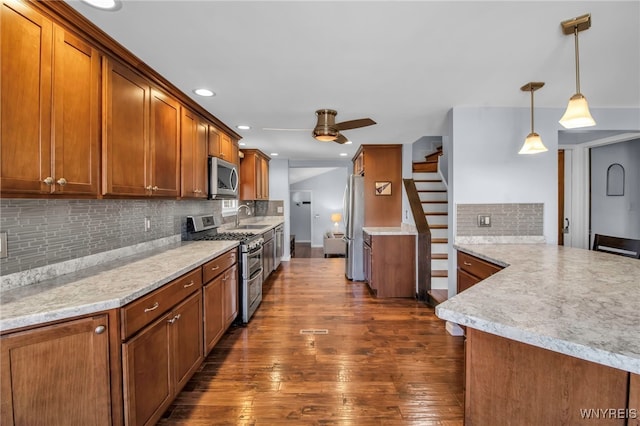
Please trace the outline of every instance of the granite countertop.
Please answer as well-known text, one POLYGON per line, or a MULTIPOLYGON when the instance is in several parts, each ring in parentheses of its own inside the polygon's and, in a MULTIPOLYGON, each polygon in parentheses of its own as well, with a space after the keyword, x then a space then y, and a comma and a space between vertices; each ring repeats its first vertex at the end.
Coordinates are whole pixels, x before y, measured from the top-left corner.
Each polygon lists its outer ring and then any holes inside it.
POLYGON ((228 232, 235 233, 250 232, 258 234, 266 232, 274 228, 279 225, 284 223, 283 217, 275 216, 268 216, 266 217, 255 217, 248 219, 243 219, 239 224, 239 226, 247 225, 251 225, 252 228, 248 229, 234 229, 236 224, 226 224, 219 228, 218 232, 228 232), (253 225, 257 227, 259 224, 264 226, 260 228, 253 228, 253 225))
POLYGON ((640 261, 622 256, 560 246, 539 244, 479 244, 475 245, 456 245, 458 250, 507 267, 499 272, 437 306, 436 313, 440 318, 496 335, 640 375, 640 261))
POLYGON ((362 230, 370 235, 417 235, 417 232, 414 230, 410 230, 403 227, 363 227, 362 230))
POLYGON ((199 241, 197 242, 180 242, 146 252, 131 256, 37 283, 0 292, 0 331, 4 331, 121 307, 175 279, 238 245, 238 241, 199 241))

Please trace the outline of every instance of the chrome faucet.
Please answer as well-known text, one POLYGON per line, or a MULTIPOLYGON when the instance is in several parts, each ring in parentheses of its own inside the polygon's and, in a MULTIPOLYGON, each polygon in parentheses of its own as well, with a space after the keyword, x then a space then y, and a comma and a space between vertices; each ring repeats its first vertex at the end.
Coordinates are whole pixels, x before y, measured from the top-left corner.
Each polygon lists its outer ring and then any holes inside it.
POLYGON ((239 225, 239 213, 240 209, 244 207, 245 208, 247 209, 247 215, 250 216, 251 214, 251 210, 249 206, 244 204, 238 206, 236 212, 235 227, 237 228, 239 225))

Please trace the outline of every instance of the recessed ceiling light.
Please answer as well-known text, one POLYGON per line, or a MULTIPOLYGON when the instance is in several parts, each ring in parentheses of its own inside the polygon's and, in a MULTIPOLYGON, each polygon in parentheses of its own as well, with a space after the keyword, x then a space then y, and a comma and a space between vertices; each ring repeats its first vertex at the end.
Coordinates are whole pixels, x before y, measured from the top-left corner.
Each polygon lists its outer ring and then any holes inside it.
POLYGON ((349 154, 345 153, 341 153, 338 155, 342 156, 346 156, 349 154))
POLYGON ((108 10, 112 11, 117 10, 121 8, 121 2, 118 0, 81 0, 85 3, 93 7, 104 10, 108 10))
POLYGON ((200 96, 209 97, 215 96, 215 93, 210 90, 202 88, 198 89, 195 89, 193 92, 198 95, 200 96))
POLYGON ((239 142, 240 147, 241 146, 245 146, 247 144, 244 142, 239 142))
POLYGON ((277 156, 280 154, 276 153, 270 153, 271 156, 277 156))
POLYGON ((352 141, 349 140, 344 143, 345 144, 352 144, 352 141))
POLYGON ((237 129, 242 130, 247 130, 251 129, 251 127, 247 125, 236 125, 237 129))

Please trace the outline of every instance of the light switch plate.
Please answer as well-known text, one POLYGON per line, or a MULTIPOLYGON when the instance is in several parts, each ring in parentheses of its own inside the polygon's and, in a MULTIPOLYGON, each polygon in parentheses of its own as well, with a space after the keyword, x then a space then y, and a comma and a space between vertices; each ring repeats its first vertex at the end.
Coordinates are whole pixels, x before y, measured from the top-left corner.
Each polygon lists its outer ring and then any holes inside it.
POLYGON ((4 258, 8 257, 7 238, 7 232, 1 232, 0 235, 0 258, 4 258))
POLYGON ((484 214, 482 215, 478 215, 478 226, 481 227, 491 227, 491 215, 484 214))

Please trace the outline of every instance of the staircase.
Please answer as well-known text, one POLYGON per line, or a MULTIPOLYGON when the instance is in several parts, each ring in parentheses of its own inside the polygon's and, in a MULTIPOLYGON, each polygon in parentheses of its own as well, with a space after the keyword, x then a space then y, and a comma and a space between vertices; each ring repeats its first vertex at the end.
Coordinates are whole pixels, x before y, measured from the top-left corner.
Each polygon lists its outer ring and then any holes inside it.
POLYGON ((441 149, 426 157, 426 163, 414 163, 413 178, 423 210, 431 232, 431 288, 428 292, 431 302, 435 305, 447 299, 448 295, 448 207, 447 188, 440 175, 437 168, 438 158, 442 153, 441 149))

